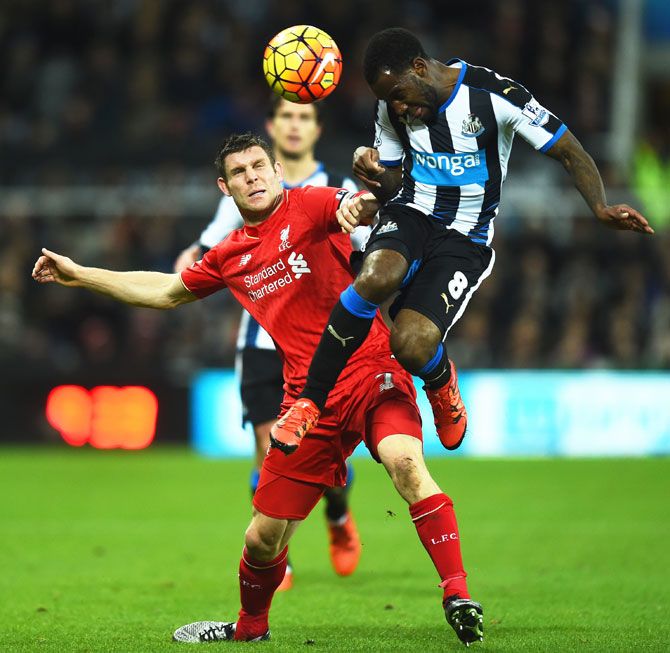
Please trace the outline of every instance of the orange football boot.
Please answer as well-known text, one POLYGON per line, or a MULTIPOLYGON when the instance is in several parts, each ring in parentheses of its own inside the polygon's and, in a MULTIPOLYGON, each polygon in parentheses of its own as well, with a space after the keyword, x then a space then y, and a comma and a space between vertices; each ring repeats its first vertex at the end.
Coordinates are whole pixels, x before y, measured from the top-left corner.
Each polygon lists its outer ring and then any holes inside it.
POLYGON ((432 407, 438 436, 443 446, 450 451, 458 448, 464 439, 467 427, 467 412, 458 387, 457 372, 452 360, 450 360, 451 377, 448 383, 444 386, 435 390, 426 388, 426 393, 432 407))
POLYGON ((281 583, 277 588, 276 592, 281 592, 290 590, 293 586, 293 571, 290 565, 287 565, 286 571, 281 583))
POLYGON ((341 576, 347 576, 353 574, 359 563, 361 552, 361 544, 356 525, 350 512, 347 512, 346 520, 342 525, 338 525, 328 522, 329 536, 330 543, 329 548, 330 556, 332 565, 336 573, 341 576))
POLYGON ((293 453, 300 445, 303 438, 317 423, 321 412, 310 399, 300 398, 292 405, 283 417, 272 426, 270 434, 270 446, 278 449, 286 455, 293 453))

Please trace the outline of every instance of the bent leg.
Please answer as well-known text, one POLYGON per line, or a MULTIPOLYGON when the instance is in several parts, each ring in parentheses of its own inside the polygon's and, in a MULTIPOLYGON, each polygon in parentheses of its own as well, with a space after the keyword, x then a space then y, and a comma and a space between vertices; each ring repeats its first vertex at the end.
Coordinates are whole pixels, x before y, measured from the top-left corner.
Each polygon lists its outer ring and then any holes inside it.
POLYGON ((250 524, 245 534, 245 545, 239 566, 239 577, 241 606, 235 634, 235 640, 250 640, 264 635, 269 630, 269 611, 273 597, 284 577, 286 571, 288 548, 286 544, 300 522, 270 517, 255 510, 250 524))
POLYGON ((410 505, 441 492, 440 488, 432 478, 425 464, 422 452, 422 441, 412 436, 401 434, 395 434, 386 437, 379 443, 377 449, 380 460, 386 469, 396 489, 405 501, 410 505))
POLYGON ((349 359, 365 340, 368 334, 380 303, 386 300, 400 287, 408 269, 408 263, 404 256, 396 251, 384 249, 379 249, 367 254, 361 270, 354 283, 342 293, 330 316, 325 330, 311 362, 305 387, 300 396, 311 400, 322 411, 328 396, 349 359))
POLYGON ((284 576, 287 564, 288 542, 298 526, 320 499, 325 486, 307 483, 274 474, 263 467, 254 500, 254 514, 245 534, 245 545, 239 568, 239 575, 241 608, 235 634, 236 640, 250 640, 263 635, 269 629, 269 611, 273 597, 284 576))
POLYGON ((396 358, 405 369, 412 374, 421 378, 432 388, 438 382, 440 386, 447 383, 449 379, 449 360, 442 342, 444 334, 435 322, 416 310, 408 309, 401 309, 396 316, 391 331, 391 349, 396 358))
POLYGON ((409 503, 409 512, 420 540, 430 557, 441 579, 439 586, 443 588, 443 598, 457 596, 461 598, 469 598, 466 580, 467 575, 463 567, 460 545, 460 537, 452 500, 443 492, 432 478, 425 464, 422 452, 422 442, 417 438, 401 434, 395 434, 386 437, 379 442, 377 449, 380 458, 400 495, 409 503))

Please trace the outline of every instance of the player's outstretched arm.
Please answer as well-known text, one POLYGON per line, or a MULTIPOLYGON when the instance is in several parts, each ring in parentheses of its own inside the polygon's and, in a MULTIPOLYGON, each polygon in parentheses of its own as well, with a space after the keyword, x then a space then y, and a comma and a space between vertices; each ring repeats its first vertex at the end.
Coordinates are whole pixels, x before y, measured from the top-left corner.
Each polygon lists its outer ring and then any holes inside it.
POLYGON ((402 180, 402 166, 386 167, 379 162, 379 153, 377 149, 361 146, 355 150, 353 157, 353 173, 377 198, 382 204, 394 197, 400 187, 402 180))
POLYGON ((42 248, 42 254, 35 263, 32 276, 37 282, 44 283, 53 282, 66 286, 85 288, 108 296, 122 302, 137 306, 163 309, 172 308, 193 301, 198 298, 184 287, 179 274, 168 274, 156 272, 119 272, 96 268, 86 267, 77 264, 69 258, 42 248))
POLYGON ((604 188, 601 176, 591 156, 586 152, 577 138, 568 129, 546 153, 553 158, 560 161, 572 178, 575 185, 596 217, 605 225, 612 228, 623 230, 630 230, 653 235, 654 231, 642 214, 638 211, 625 204, 607 205, 604 188))

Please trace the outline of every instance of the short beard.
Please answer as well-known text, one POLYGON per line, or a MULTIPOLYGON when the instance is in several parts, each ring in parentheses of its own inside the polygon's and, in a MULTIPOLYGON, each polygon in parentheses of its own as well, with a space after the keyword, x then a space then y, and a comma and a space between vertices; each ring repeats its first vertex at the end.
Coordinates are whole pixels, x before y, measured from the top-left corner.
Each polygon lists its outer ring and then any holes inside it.
POLYGON ((422 81, 419 81, 419 85, 426 99, 427 107, 431 113, 424 122, 429 124, 434 123, 437 119, 439 108, 439 102, 436 89, 422 81))

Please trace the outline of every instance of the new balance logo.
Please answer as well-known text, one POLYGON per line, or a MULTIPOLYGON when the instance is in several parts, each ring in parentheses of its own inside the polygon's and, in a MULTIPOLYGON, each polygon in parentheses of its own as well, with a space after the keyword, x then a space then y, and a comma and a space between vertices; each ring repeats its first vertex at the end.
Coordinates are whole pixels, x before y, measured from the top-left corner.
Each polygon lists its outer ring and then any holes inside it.
POLYGON ((284 251, 292 247, 291 243, 289 242, 289 238, 290 224, 285 229, 281 230, 280 235, 280 243, 278 247, 279 252, 284 251))
POLYGON ((349 337, 343 337, 339 335, 333 327, 329 324, 327 328, 327 331, 335 338, 339 341, 340 341, 343 347, 346 347, 346 341, 354 338, 353 336, 349 337))
POLYGON ((311 273, 311 269, 308 267, 308 263, 304 259, 303 255, 292 252, 288 258, 288 262, 291 267, 296 279, 299 279, 302 275, 307 273, 311 273))
POLYGON ((393 221, 391 221, 381 226, 377 232, 377 235, 379 235, 387 233, 398 230, 397 224, 393 221))
POLYGON ((387 390, 389 390, 395 387, 392 377, 392 373, 383 373, 379 374, 374 377, 378 379, 383 377, 383 381, 379 384, 379 392, 381 393, 387 390))
POLYGON ((240 259, 239 266, 241 267, 245 265, 251 260, 252 256, 251 254, 244 254, 240 259))

